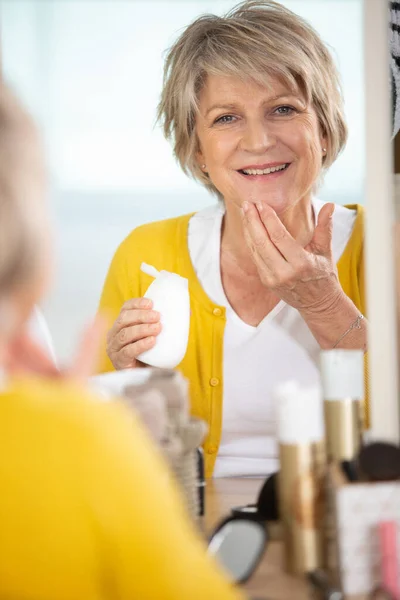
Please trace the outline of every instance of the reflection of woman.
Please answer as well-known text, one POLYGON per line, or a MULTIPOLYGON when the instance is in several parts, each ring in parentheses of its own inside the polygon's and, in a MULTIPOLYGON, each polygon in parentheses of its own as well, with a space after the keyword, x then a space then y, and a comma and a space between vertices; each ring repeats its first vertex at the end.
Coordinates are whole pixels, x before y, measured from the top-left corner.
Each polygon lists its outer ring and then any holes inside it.
MULTIPOLYGON (((264 474, 276 468, 276 451, 271 391, 280 381, 294 378, 307 385, 318 381, 317 357, 320 348, 366 348, 366 327, 363 282, 363 215, 360 206, 345 207, 322 203, 312 195, 324 171, 333 163, 347 140, 338 77, 332 58, 316 32, 300 18, 274 1, 245 2, 223 18, 210 15, 199 18, 185 30, 167 55, 164 86, 159 111, 167 137, 173 140, 175 156, 185 170, 218 196, 220 203, 198 213, 139 227, 122 243, 113 260, 104 287, 100 308, 109 310, 116 320, 109 334, 103 369, 134 367, 139 353, 153 345, 162 325, 148 302, 142 297, 151 280, 138 269, 143 261, 189 278, 191 295, 191 330, 188 351, 179 368, 191 381, 192 412, 206 419, 211 427, 205 446, 208 474, 223 475, 264 474)), ((157 159, 149 156, 157 169, 157 159)))
MULTIPOLYGON (((183 598, 202 600, 210 595, 227 600, 241 598, 219 574, 191 529, 160 460, 136 420, 114 403, 100 402, 80 388, 76 376, 87 378, 82 368, 91 364, 94 338, 88 339, 73 381, 61 376, 53 367, 52 378, 19 376, 2 383, 0 402, 0 598, 61 599, 153 599, 168 600, 183 598)), ((43 171, 35 132, 31 122, 3 85, 0 92, 0 368, 7 367, 11 357, 13 370, 27 370, 26 352, 32 369, 34 343, 26 340, 23 334, 27 321, 47 282, 49 266, 49 236, 44 202, 43 171)), ((39 352, 37 370, 44 371, 43 355, 39 352)))

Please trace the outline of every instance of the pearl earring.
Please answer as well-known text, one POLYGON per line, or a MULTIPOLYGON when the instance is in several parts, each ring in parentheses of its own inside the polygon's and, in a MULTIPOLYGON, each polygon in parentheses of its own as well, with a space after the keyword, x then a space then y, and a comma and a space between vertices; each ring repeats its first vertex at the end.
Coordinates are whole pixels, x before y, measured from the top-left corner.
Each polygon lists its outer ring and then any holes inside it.
POLYGON ((326 153, 327 151, 327 149, 326 148, 322 148, 323 153, 326 153))
POLYGON ((206 168, 206 164, 202 164, 204 165, 201 165, 201 167, 204 171, 206 168))

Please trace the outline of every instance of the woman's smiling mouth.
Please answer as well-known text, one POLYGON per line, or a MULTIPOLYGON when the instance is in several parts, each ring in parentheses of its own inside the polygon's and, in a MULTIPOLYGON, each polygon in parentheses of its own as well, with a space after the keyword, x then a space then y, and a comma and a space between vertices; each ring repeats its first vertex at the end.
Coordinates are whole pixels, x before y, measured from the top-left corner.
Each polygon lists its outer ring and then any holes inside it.
POLYGON ((263 165, 252 165, 238 170, 238 173, 247 177, 248 178, 253 179, 257 178, 258 179, 270 179, 280 175, 290 166, 290 163, 273 163, 275 164, 263 165))

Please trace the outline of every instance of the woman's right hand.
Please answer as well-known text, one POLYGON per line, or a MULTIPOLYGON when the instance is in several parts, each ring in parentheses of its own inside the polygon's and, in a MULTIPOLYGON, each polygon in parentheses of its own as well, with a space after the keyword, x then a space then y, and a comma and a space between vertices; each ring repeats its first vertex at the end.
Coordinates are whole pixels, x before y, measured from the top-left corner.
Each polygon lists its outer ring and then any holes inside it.
POLYGON ((141 298, 136 298, 128 301, 124 304, 119 315, 111 329, 107 335, 107 353, 116 370, 129 368, 133 368, 141 361, 137 361, 137 357, 154 346, 156 341, 156 336, 161 332, 160 313, 151 309, 153 305, 151 299, 141 298))

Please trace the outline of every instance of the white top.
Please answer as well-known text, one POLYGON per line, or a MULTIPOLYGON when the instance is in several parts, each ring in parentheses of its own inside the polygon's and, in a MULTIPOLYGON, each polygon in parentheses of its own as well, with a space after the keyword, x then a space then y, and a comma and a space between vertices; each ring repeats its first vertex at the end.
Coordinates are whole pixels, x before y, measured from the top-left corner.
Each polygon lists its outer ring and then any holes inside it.
MULTIPOLYGON (((320 385, 320 377, 318 368, 319 346, 298 311, 282 301, 269 313, 257 327, 250 326, 242 321, 229 304, 223 289, 220 272, 220 254, 221 226, 225 206, 218 204, 194 214, 189 221, 188 242, 190 256, 197 276, 205 292, 214 303, 226 307, 226 323, 224 335, 223 380, 224 388, 222 437, 213 477, 234 476, 266 476, 278 469, 278 453, 276 431, 276 414, 272 396, 273 390, 279 385, 290 380, 295 380, 302 386, 320 385)), ((337 263, 344 250, 353 228, 356 212, 336 204, 333 219, 333 255, 337 263)), ((313 203, 315 219, 324 203, 314 198, 313 203)))

